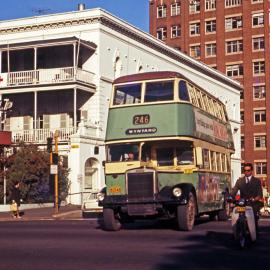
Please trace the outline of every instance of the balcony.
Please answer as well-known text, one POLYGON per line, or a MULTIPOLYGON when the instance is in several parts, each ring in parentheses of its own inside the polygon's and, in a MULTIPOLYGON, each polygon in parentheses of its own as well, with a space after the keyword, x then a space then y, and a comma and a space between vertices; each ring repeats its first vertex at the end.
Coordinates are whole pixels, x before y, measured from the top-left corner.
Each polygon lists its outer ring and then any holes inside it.
MULTIPOLYGON (((28 143, 38 143, 42 144, 46 143, 48 137, 53 137, 55 132, 55 130, 47 129, 33 129, 29 130, 22 130, 12 131, 12 142, 14 143, 18 143, 22 141, 28 143)), ((70 136, 76 133, 77 129, 78 128, 72 127, 70 128, 64 128, 58 129, 59 131, 59 136, 58 140, 61 142, 66 142, 70 141, 70 136)))
POLYGON ((76 69, 73 67, 67 67, 63 68, 59 68, 43 69, 24 71, 17 72, 3 73, 1 75, 0 88, 9 87, 18 87, 23 86, 21 87, 36 85, 54 84, 58 84, 72 82, 80 82, 87 85, 93 85, 94 75, 93 73, 80 69, 76 69))

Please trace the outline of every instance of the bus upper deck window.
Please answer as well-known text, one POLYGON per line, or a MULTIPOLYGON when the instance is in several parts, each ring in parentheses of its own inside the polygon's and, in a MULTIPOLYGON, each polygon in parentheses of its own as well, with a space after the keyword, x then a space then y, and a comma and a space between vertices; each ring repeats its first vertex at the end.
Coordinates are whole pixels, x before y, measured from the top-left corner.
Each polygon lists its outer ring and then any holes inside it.
POLYGON ((174 87, 173 88, 174 82, 172 81, 166 81, 164 82, 156 82, 146 83, 145 98, 145 102, 154 102, 163 101, 172 100, 174 99, 174 95, 173 91, 174 87))
POLYGON ((115 89, 113 101, 113 105, 132 104, 140 103, 141 101, 141 84, 134 84, 130 85, 116 86, 115 89))
POLYGON ((187 86, 185 81, 181 80, 179 83, 179 96, 180 100, 189 101, 190 101, 189 95, 188 92, 187 86))

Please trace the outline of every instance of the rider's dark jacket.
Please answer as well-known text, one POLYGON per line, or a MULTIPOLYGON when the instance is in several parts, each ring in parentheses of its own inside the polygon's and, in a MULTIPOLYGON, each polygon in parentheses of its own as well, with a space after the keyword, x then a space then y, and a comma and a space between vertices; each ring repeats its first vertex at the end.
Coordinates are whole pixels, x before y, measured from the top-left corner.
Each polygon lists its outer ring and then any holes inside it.
POLYGON ((236 183, 231 192, 231 196, 235 196, 237 193, 239 189, 240 193, 241 198, 248 199, 254 198, 258 196, 262 198, 263 197, 263 193, 260 179, 256 178, 257 177, 252 176, 250 182, 248 183, 246 183, 246 178, 244 177, 238 179, 236 183))

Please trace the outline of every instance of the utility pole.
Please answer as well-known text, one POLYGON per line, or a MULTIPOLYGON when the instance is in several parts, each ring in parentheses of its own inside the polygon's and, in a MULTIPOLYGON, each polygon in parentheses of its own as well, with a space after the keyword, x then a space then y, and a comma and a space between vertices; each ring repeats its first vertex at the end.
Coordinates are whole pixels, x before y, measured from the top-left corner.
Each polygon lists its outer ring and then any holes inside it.
POLYGON ((51 178, 53 174, 54 176, 54 200, 55 214, 57 214, 59 210, 59 201, 58 182, 58 142, 59 132, 60 131, 56 130, 53 137, 55 138, 49 137, 47 139, 47 151, 49 152, 50 156, 50 176, 51 178), (53 149, 53 138, 55 143, 54 148, 54 152, 53 149))
POLYGON ((55 181, 54 180, 55 188, 55 213, 57 214, 59 211, 59 203, 58 180, 58 143, 59 132, 57 129, 54 134, 55 144, 55 152, 54 150, 55 158, 54 163, 57 163, 57 164, 54 164, 57 166, 57 170, 55 176, 54 175, 55 181))

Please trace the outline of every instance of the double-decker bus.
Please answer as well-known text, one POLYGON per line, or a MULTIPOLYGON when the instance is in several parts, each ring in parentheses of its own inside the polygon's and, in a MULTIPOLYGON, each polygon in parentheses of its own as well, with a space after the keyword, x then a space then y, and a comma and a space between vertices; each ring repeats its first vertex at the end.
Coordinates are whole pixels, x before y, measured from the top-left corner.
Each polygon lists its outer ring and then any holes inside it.
POLYGON ((195 218, 207 213, 211 218, 217 217, 220 221, 228 218, 228 209, 225 198, 229 191, 231 184, 231 155, 234 151, 233 139, 230 125, 224 104, 206 91, 179 73, 163 71, 165 72, 153 72, 130 75, 118 78, 114 81, 111 101, 109 111, 105 144, 107 156, 105 167, 106 186, 99 195, 100 203, 103 207, 104 230, 119 230, 124 222, 141 218, 153 218, 166 217, 175 219, 180 230, 192 230, 195 218))

